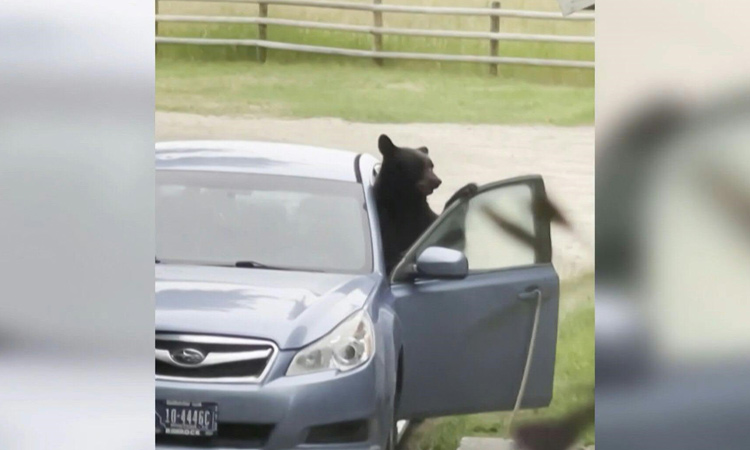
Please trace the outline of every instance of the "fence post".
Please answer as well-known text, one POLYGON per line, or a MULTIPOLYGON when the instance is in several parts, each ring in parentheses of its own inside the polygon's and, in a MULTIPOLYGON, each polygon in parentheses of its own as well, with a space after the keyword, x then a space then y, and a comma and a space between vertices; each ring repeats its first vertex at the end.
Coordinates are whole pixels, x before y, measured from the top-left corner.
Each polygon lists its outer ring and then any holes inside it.
MULTIPOLYGON (((373 33, 373 50, 376 52, 381 52, 382 50, 383 35, 378 33, 373 33)), ((375 28, 382 28, 383 24, 383 20, 382 11, 376 10, 373 13, 373 20, 375 28)), ((383 64, 383 58, 374 58, 374 62, 381 67, 383 64)), ((373 5, 382 5, 382 0, 373 0, 373 5)))
MULTIPOLYGON (((499 39, 490 39, 490 56, 495 57, 499 56, 499 39)), ((498 33, 500 29, 500 17, 495 15, 490 17, 491 27, 490 31, 493 33, 498 33)), ((498 75, 498 63, 490 63, 489 69, 490 75, 494 76, 498 75)), ((491 1, 491 9, 500 9, 501 5, 500 1, 491 1)))
MULTIPOLYGON (((267 40, 267 25, 263 23, 258 23, 258 39, 262 41, 267 40)), ((259 18, 263 19, 268 17, 268 3, 258 3, 259 9, 259 18)), ((266 61, 267 49, 259 46, 257 49, 257 57, 260 62, 263 63, 266 61)))
MULTIPOLYGON (((155 16, 157 16, 158 16, 159 12, 159 0, 154 0, 155 6, 155 16)), ((159 33, 159 29, 158 22, 155 17, 155 37, 158 37, 159 33)), ((155 54, 158 50, 158 45, 159 44, 155 43, 155 54)))

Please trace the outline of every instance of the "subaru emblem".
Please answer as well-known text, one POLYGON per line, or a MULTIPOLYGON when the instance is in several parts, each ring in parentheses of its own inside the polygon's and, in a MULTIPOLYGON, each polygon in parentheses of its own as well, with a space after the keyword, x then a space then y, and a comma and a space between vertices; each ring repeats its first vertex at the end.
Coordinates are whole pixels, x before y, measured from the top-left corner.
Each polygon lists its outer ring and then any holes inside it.
POLYGON ((202 351, 192 348, 183 348, 171 352, 170 355, 171 359, 175 362, 182 365, 186 365, 195 366, 200 364, 204 361, 206 357, 202 351))

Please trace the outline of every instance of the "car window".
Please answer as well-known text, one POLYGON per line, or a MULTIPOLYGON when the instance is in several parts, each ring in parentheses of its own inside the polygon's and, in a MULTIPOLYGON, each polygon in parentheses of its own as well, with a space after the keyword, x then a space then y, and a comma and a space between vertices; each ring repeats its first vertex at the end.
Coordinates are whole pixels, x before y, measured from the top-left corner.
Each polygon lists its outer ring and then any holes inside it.
POLYGON ((210 172, 161 170, 157 172, 156 195, 156 254, 161 261, 230 264, 240 261, 253 261, 274 267, 342 273, 364 273, 372 271, 372 253, 368 220, 365 208, 362 187, 356 183, 294 177, 210 172))
POLYGON ((420 253, 430 246, 440 246, 463 251, 468 259, 470 271, 486 271, 534 264, 537 259, 535 248, 515 238, 511 233, 499 230, 497 226, 484 212, 484 207, 490 207, 507 221, 531 235, 535 235, 535 223, 532 207, 533 196, 531 186, 527 184, 515 184, 486 191, 453 209, 439 224, 419 247, 416 254, 420 253))

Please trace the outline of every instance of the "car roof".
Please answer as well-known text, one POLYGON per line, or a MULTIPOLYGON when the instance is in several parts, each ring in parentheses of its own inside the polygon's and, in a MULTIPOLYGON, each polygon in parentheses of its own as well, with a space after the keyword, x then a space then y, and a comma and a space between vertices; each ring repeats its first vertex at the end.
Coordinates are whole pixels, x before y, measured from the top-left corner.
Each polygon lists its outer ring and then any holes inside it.
POLYGON ((172 141, 156 143, 155 165, 157 170, 180 170, 219 171, 306 177, 342 181, 361 182, 360 171, 370 175, 379 161, 369 155, 361 155, 353 152, 303 145, 255 141, 172 141))

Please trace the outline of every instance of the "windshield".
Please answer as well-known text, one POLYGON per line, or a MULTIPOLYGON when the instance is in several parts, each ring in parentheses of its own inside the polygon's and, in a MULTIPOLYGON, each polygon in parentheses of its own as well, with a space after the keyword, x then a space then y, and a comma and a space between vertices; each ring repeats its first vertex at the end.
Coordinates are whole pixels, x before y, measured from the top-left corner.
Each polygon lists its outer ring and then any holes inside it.
MULTIPOLYGON (((364 273, 372 271, 372 251, 362 186, 356 183, 295 177, 212 172, 158 170, 156 176, 156 257, 162 263, 178 262, 182 263, 234 265, 238 262, 257 263, 256 267, 266 266, 279 269, 344 273, 364 273)), ((252 263, 242 267, 254 267, 252 263)))

